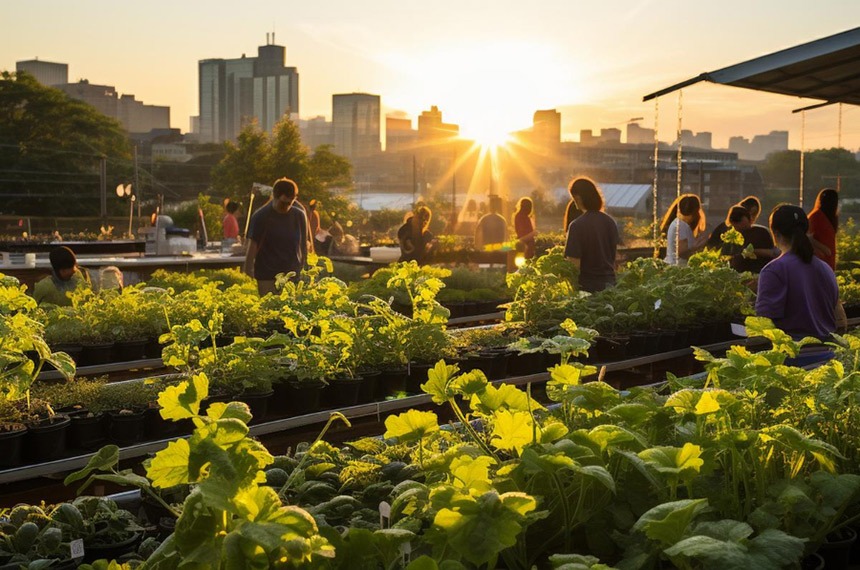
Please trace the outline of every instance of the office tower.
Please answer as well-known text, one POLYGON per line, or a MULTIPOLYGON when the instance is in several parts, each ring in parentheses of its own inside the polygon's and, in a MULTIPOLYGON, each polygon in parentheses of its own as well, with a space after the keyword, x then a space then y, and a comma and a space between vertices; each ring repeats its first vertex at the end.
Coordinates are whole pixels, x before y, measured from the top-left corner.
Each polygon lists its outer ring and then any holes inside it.
POLYGON ((255 118, 262 129, 268 131, 285 115, 297 117, 299 110, 298 86, 299 76, 295 67, 286 67, 285 47, 274 44, 274 34, 267 34, 267 44, 259 47, 257 57, 242 57, 234 59, 208 59, 199 61, 199 137, 202 142, 219 142, 227 140, 235 140, 242 128, 255 118))
POLYGON ((543 148, 550 149, 556 148, 560 145, 561 139, 561 114, 553 108, 549 110, 539 110, 534 113, 533 120, 533 143, 543 148))
POLYGON ((363 93, 333 94, 332 130, 333 134, 334 151, 350 159, 371 156, 380 152, 380 96, 363 93))
POLYGON ((36 59, 16 62, 16 72, 25 72, 31 75, 40 83, 47 86, 56 86, 68 83, 68 64, 62 63, 54 63, 36 59))
POLYGON ((626 127, 626 140, 627 144, 654 144, 654 129, 646 128, 641 127, 638 123, 634 122, 632 123, 628 123, 626 127))
POLYGON ((459 136, 459 125, 444 123, 442 119, 442 113, 435 104, 428 110, 422 112, 418 119, 418 133, 419 139, 423 142, 427 142, 436 139, 449 139, 459 136))
POLYGON ((386 118, 386 132, 385 136, 386 144, 386 152, 397 152, 414 148, 417 140, 417 131, 412 129, 412 123, 411 119, 388 115, 386 118))

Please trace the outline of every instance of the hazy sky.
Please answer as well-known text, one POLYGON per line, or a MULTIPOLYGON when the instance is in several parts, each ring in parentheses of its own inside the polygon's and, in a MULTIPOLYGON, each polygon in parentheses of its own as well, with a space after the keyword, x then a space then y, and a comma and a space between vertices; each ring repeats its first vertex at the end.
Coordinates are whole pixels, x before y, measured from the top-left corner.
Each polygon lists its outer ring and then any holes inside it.
MULTIPOLYGON (((359 91, 381 95, 385 112, 401 111, 413 118, 434 104, 467 135, 500 128, 511 130, 529 127, 534 109, 555 107, 562 112, 564 139, 576 140, 580 129, 621 128, 632 117, 643 117, 642 126, 654 127, 655 104, 640 102, 644 95, 693 76, 860 25, 860 0, 722 0, 718 2, 663 0, 486 0, 435 0, 423 4, 412 0, 330 0, 298 1, 153 0, 134 2, 95 0, 0 0, 0 69, 14 70, 15 61, 35 58, 69 64, 70 79, 112 85, 146 103, 171 106, 171 125, 186 131, 198 105, 197 62, 201 59, 252 56, 273 29, 278 44, 286 46, 287 65, 297 66, 300 76, 300 113, 303 118, 331 114, 331 94, 359 91)), ((800 147, 801 118, 790 111, 815 101, 751 92, 734 88, 701 84, 683 91, 683 129, 714 132, 714 146, 725 147, 730 135, 751 136, 775 130, 790 130, 790 146, 800 147)), ((839 114, 834 106, 806 114, 806 148, 836 146, 839 114)), ((673 94, 660 99, 659 124, 661 139, 672 140, 678 123, 678 96, 673 94)), ((860 107, 843 107, 842 143, 853 151, 860 147, 860 107)))

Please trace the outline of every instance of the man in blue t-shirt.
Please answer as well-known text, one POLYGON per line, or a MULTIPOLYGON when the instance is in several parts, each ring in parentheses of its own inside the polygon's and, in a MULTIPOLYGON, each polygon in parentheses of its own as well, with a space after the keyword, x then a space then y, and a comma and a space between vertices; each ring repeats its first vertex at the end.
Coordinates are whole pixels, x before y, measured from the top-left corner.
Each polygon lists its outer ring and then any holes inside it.
POLYGON ((308 221, 304 210, 297 202, 298 188, 295 182, 285 177, 274 182, 272 193, 272 199, 251 216, 248 234, 248 247, 244 269, 245 273, 257 280, 259 295, 275 292, 275 279, 278 274, 293 272, 292 280, 296 282, 307 261, 308 247, 308 221))

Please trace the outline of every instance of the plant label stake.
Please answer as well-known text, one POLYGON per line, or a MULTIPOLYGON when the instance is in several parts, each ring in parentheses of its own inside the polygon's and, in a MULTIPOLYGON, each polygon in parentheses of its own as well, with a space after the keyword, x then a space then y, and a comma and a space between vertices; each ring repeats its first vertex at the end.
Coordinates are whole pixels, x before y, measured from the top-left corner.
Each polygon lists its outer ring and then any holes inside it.
POLYGON ((391 505, 387 502, 384 501, 379 504, 380 522, 380 528, 389 528, 390 524, 391 505))
POLYGON ((78 539, 71 541, 69 545, 70 549, 70 557, 73 559, 82 559, 85 554, 84 544, 83 539, 78 539))

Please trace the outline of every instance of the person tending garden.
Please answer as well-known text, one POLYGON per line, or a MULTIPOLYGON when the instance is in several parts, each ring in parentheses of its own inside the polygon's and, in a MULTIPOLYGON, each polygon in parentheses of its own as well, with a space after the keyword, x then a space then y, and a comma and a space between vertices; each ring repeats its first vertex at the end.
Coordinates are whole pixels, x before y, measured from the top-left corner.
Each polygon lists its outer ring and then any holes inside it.
POLYGON ((72 302, 67 294, 81 286, 90 287, 90 281, 89 276, 86 270, 78 267, 76 256, 70 248, 63 246, 54 249, 48 254, 53 274, 38 281, 35 285, 33 291, 33 296, 38 304, 53 304, 59 306, 71 306, 72 302))
POLYGON ((610 216, 603 211, 605 204, 602 194, 593 181, 587 178, 577 178, 570 185, 569 190, 578 210, 584 212, 571 222, 568 228, 564 256, 579 267, 579 284, 583 291, 594 292, 601 291, 615 284, 615 261, 618 244, 620 240, 617 224, 610 216))
POLYGON ((308 248, 308 221, 305 211, 297 205, 298 187, 294 181, 282 177, 274 183, 271 200, 258 210, 251 216, 248 234, 248 248, 244 268, 245 273, 257 280, 259 294, 274 293, 276 275, 293 272, 292 280, 297 281, 307 262, 308 248))

